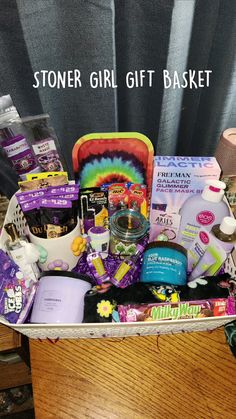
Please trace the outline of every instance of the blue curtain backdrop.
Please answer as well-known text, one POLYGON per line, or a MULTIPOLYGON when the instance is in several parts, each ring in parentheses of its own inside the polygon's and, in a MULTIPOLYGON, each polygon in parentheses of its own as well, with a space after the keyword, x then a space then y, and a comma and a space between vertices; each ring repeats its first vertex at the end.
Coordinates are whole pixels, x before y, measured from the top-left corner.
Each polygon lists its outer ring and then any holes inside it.
MULTIPOLYGON (((0 95, 10 93, 15 104, 22 116, 32 115, 46 112, 50 114, 68 165, 71 169, 71 151, 75 140, 84 134, 92 132, 125 131, 138 131, 148 136, 153 143, 157 154, 176 155, 213 155, 221 132, 226 128, 236 126, 236 77, 235 73, 236 35, 236 2, 232 0, 59 0, 0 0, 0 95), (172 74, 175 69, 180 74, 189 69, 199 70, 212 69, 209 88, 194 89, 163 89, 162 69, 168 69, 172 74), (33 88, 34 72, 42 70, 73 70, 75 67, 81 70, 82 88, 53 89, 46 87, 33 88), (156 71, 152 88, 146 87, 129 89, 123 84, 126 72, 141 69, 151 69, 156 71), (89 85, 89 73, 105 69, 114 69, 118 89, 92 89, 89 85)), ((7 163, 0 163, 0 191, 9 196, 16 190, 16 178, 7 163)))

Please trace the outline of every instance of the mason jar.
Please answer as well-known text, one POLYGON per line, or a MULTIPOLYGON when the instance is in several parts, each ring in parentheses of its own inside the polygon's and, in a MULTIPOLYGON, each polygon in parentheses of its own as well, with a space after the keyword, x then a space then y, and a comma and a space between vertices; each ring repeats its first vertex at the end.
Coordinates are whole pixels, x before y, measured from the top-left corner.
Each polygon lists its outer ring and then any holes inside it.
POLYGON ((123 209, 125 210, 120 210, 114 213, 110 219, 110 252, 113 254, 118 254, 122 255, 131 256, 135 254, 137 250, 137 244, 142 244, 147 233, 149 229, 149 223, 143 215, 137 211, 130 209, 123 209))

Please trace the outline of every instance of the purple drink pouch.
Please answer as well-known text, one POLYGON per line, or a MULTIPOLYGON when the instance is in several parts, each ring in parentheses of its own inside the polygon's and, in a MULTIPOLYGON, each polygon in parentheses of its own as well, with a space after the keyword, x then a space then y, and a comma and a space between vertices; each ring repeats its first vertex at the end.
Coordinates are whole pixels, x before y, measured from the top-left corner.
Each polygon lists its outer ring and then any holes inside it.
POLYGON ((3 315, 5 319, 11 323, 23 323, 26 319, 32 305, 35 294, 36 288, 36 284, 32 281, 26 280, 22 272, 16 264, 10 259, 6 253, 0 250, 0 315, 3 315))
POLYGON ((40 202, 39 198, 37 199, 33 199, 29 201, 24 202, 20 204, 22 210, 26 219, 29 228, 31 233, 38 237, 44 238, 45 237, 45 233, 43 228, 41 224, 40 202))
POLYGON ((49 187, 48 190, 49 194, 54 195, 69 194, 73 193, 78 194, 79 190, 79 185, 75 184, 71 185, 69 183, 69 185, 53 187, 49 187))
POLYGON ((74 229, 77 223, 74 216, 74 210, 72 206, 72 202, 70 200, 62 198, 44 198, 39 200, 40 202, 40 206, 41 222, 45 232, 46 232, 46 238, 50 239, 51 238, 60 237, 68 233, 74 229))
POLYGON ((51 195, 50 192, 48 192, 47 197, 48 198, 64 199, 68 200, 72 202, 73 215, 75 223, 77 223, 78 207, 78 194, 76 193, 68 193, 57 195, 51 195))
POLYGON ((38 198, 42 198, 47 196, 47 190, 46 188, 44 189, 35 190, 31 191, 23 192, 16 193, 16 197, 19 204, 34 200, 38 198))
POLYGON ((51 198, 41 198, 39 201, 40 207, 43 208, 71 208, 72 206, 72 204, 70 200, 64 198, 59 198, 57 197, 53 198, 49 197, 51 198))

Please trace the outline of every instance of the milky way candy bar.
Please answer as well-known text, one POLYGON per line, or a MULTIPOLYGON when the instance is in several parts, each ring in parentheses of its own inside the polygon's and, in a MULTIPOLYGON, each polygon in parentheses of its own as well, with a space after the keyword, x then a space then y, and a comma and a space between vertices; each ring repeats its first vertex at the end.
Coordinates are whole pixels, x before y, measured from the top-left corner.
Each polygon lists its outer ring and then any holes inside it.
POLYGON ((236 313, 235 308, 235 300, 232 296, 227 298, 222 298, 206 300, 200 300, 184 302, 166 303, 159 303, 135 305, 134 304, 126 305, 119 305, 118 308, 119 317, 121 322, 151 321, 175 320, 182 319, 188 319, 233 315, 236 313))

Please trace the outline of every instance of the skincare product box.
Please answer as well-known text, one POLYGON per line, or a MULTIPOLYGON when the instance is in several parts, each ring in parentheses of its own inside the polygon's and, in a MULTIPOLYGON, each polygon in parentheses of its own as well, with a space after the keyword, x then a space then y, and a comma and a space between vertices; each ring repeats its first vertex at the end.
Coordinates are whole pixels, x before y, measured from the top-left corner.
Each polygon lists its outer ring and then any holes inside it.
POLYGON ((179 214, 173 213, 167 213, 166 211, 162 211, 154 209, 152 209, 150 215, 150 220, 149 241, 151 242, 160 240, 164 241, 168 241, 177 242, 177 237, 179 229, 181 217, 179 214))
POLYGON ((178 213, 187 198, 196 194, 201 194, 205 185, 205 181, 208 179, 218 180, 220 176, 221 170, 217 160, 213 157, 197 157, 175 156, 154 156, 154 165, 152 189, 151 204, 151 211, 153 210, 168 211, 168 213, 178 213))

